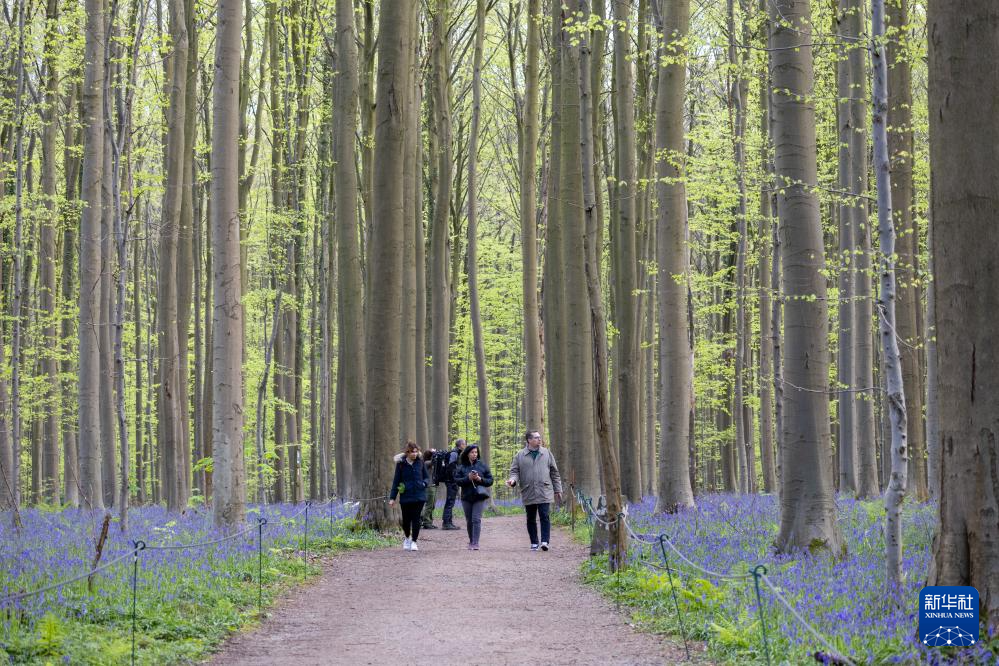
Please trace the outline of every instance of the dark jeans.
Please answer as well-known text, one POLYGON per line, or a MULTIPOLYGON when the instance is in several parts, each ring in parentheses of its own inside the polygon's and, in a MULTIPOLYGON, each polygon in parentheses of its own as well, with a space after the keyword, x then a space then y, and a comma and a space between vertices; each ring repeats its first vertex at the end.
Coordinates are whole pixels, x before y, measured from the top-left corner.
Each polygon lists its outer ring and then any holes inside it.
POLYGON ((549 542, 551 525, 550 522, 550 503, 545 503, 541 504, 533 504, 525 505, 527 521, 527 529, 532 544, 539 544, 536 517, 540 515, 541 533, 541 542, 549 542))
POLYGON ((457 497, 459 488, 457 484, 451 483, 447 484, 447 491, 446 500, 443 509, 442 518, 444 525, 452 524, 453 520, 453 510, 457 497))
POLYGON ((481 525, 483 512, 487 501, 481 500, 473 502, 462 499, 462 506, 466 520, 466 527, 470 544, 474 545, 478 544, 481 531, 481 525))
POLYGON ((418 540, 421 524, 421 513, 424 505, 423 501, 400 503, 402 514, 402 521, 404 534, 408 539, 412 534, 412 541, 418 540))

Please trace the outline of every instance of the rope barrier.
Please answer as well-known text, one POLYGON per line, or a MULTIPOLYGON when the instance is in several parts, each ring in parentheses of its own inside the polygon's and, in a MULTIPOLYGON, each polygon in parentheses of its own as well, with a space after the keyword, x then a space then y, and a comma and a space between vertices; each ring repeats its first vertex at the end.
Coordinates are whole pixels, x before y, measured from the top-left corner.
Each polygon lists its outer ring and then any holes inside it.
POLYGON ((108 569, 118 563, 133 555, 136 551, 133 549, 118 557, 106 563, 78 576, 55 583, 32 591, 19 593, 0 599, 0 607, 54 590, 83 579, 108 569))
POLYGON ((770 590, 776 599, 791 613, 793 617, 817 639, 828 650, 830 655, 850 666, 856 666, 855 662, 846 657, 841 655, 816 629, 803 618, 800 614, 784 597, 766 574, 764 567, 764 572, 759 577, 770 590))
MULTIPOLYGON (((856 666, 855 662, 839 653, 822 634, 804 619, 800 613, 785 598, 767 575, 766 566, 759 564, 744 575, 716 572, 701 566, 687 557, 672 543, 667 534, 663 531, 658 538, 661 553, 665 567, 646 560, 639 561, 651 569, 667 572, 675 608, 688 659, 690 658, 682 612, 677 599, 667 547, 689 567, 710 577, 724 580, 747 581, 753 579, 757 598, 761 629, 761 638, 767 664, 771 664, 769 642, 763 601, 760 585, 761 580, 781 605, 789 611, 792 617, 826 648, 829 655, 841 662, 850 666, 856 666)), ((619 520, 624 524, 631 538, 646 545, 654 544, 633 530, 626 514, 620 513, 617 518, 611 521, 603 521, 592 508, 592 499, 586 497, 580 491, 577 495, 577 501, 586 511, 588 520, 595 519, 608 526, 613 525, 619 520)))

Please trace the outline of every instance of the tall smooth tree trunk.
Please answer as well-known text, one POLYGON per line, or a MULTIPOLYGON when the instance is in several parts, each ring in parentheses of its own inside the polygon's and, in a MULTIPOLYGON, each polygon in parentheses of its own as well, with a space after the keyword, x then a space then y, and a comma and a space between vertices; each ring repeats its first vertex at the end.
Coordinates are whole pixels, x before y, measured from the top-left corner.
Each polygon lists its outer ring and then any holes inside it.
POLYGON ((620 454, 621 491, 628 500, 636 501, 641 498, 641 471, 639 407, 639 329, 637 301, 637 277, 636 220, 639 191, 635 118, 635 79, 632 61, 634 57, 631 47, 632 3, 627 0, 614 0, 613 11, 615 26, 613 60, 617 108, 615 134, 617 177, 613 186, 616 214, 616 234, 617 272, 614 277, 616 324, 618 330, 616 375, 619 398, 618 443, 620 454))
POLYGON ((104 173, 104 106, 103 102, 104 74, 103 51, 105 39, 104 20, 105 6, 103 0, 86 0, 86 12, 84 81, 82 99, 84 122, 83 182, 81 195, 84 205, 80 222, 79 357, 78 408, 79 432, 80 500, 84 506, 97 510, 104 509, 104 495, 101 474, 102 439, 99 397, 101 377, 100 351, 101 237, 101 220, 103 215, 102 184, 104 173))
POLYGON ((687 314, 687 277, 689 273, 689 253, 687 247, 687 203, 685 183, 684 98, 686 83, 686 60, 690 15, 690 0, 666 0, 660 16, 658 2, 653 4, 662 39, 658 52, 658 93, 656 103, 657 194, 658 208, 656 257, 659 268, 658 292, 660 392, 659 415, 661 431, 657 512, 673 512, 679 508, 695 506, 689 471, 690 458, 688 444, 691 426, 692 363, 687 314))
MULTIPOLYGON (((417 348, 417 328, 421 323, 417 317, 417 304, 416 225, 422 223, 417 214, 417 198, 421 183, 417 178, 417 147, 421 135, 420 130, 419 99, 416 73, 419 65, 419 48, 414 39, 413 51, 409 55, 407 76, 410 84, 405 91, 406 117, 409 124, 406 130, 403 156, 404 162, 404 219, 402 271, 403 299, 400 344, 400 424, 401 442, 414 441, 423 447, 427 445, 418 439, 417 426, 417 374, 423 371, 416 359, 423 352, 417 348)), ((418 20, 418 3, 413 3, 410 8, 413 13, 413 26, 418 20)))
POLYGON ((939 434, 942 449, 940 514, 927 585, 972 585, 979 591, 983 636, 994 636, 999 629, 999 499, 999 449, 996 420, 999 409, 999 377, 994 332, 994 314, 999 306, 999 275, 995 258, 999 249, 994 223, 999 210, 999 174, 993 166, 999 162, 999 147, 995 115, 981 102, 999 97, 999 74, 991 64, 999 58, 999 7, 989 0, 941 0, 928 7, 930 157, 933 170, 931 208, 936 319, 939 434))
POLYGON ((450 68, 448 30, 450 23, 449 0, 437 0, 432 22, 431 51, 431 88, 433 115, 433 131, 436 137, 436 154, 431 156, 436 172, 436 187, 430 249, 431 299, 432 316, 431 343, 432 368, 431 373, 430 431, 431 443, 438 448, 448 446, 450 389, 449 382, 450 305, 452 289, 448 266, 449 248, 449 218, 452 195, 452 183, 454 164, 449 75, 450 68))
POLYGON ((59 475, 59 403, 61 395, 56 352, 59 348, 56 324, 56 231, 60 214, 57 202, 56 178, 57 174, 56 151, 59 109, 59 64, 56 56, 57 26, 59 15, 59 4, 57 0, 50 0, 46 3, 45 60, 46 65, 44 124, 42 131, 42 164, 41 183, 46 214, 41 223, 39 237, 39 305, 44 323, 42 333, 44 348, 41 364, 45 379, 41 387, 43 411, 41 436, 43 497, 50 503, 58 504, 60 496, 59 475))
POLYGON ((239 126, 238 107, 239 100, 242 11, 240 0, 219 0, 217 8, 217 30, 215 46, 215 72, 212 107, 213 114, 212 143, 211 220, 213 319, 212 359, 213 373, 212 417, 213 465, 213 512, 215 525, 231 527, 243 522, 245 514, 246 492, 243 439, 243 401, 242 352, 244 344, 240 259, 239 176, 237 150, 239 126))
POLYGON ((366 356, 364 289, 359 236, 361 232, 358 222, 358 182, 355 168, 358 94, 357 47, 354 35, 354 13, 352 0, 337 0, 337 54, 338 66, 334 114, 335 202, 337 276, 340 288, 337 295, 339 348, 337 399, 344 402, 348 429, 337 438, 340 443, 336 453, 338 492, 342 493, 354 484, 342 482, 348 475, 347 465, 352 460, 357 464, 361 460, 347 455, 351 450, 360 454, 367 444, 366 425, 366 369, 362 361, 366 356))
POLYGON ((739 490, 745 494, 751 491, 751 477, 754 473, 749 464, 750 448, 752 444, 752 437, 747 435, 747 425, 743 415, 746 399, 747 339, 744 333, 747 318, 746 307, 747 201, 745 182, 745 149, 744 144, 746 117, 744 100, 746 87, 739 69, 739 63, 736 53, 735 5, 734 0, 728 1, 729 63, 733 70, 729 98, 733 114, 733 149, 738 197, 736 212, 737 242, 735 275, 736 291, 736 336, 733 416, 736 424, 735 437, 736 455, 739 462, 739 490))
POLYGON ((467 214, 467 240, 468 292, 475 361, 478 404, 479 444, 484 461, 490 463, 490 419, 485 356, 478 286, 477 246, 478 234, 478 183, 477 178, 479 131, 481 111, 481 84, 486 12, 485 0, 476 0, 475 24, 475 41, 473 50, 472 115, 469 136, 467 214))
POLYGON ((901 505, 905 497, 908 471, 908 457, 906 409, 901 362, 896 330, 895 305, 896 292, 895 269, 895 232, 892 216, 892 199, 887 126, 888 95, 886 54, 883 40, 885 33, 885 0, 872 0, 872 29, 874 44, 872 52, 873 74, 873 88, 872 123, 875 173, 877 186, 878 218, 880 249, 880 292, 877 306, 879 313, 879 329, 885 362, 885 374, 883 378, 891 423, 891 477, 885 496, 886 579, 890 588, 897 588, 901 583, 902 540, 901 505))
MULTIPOLYGON (((552 85, 550 152, 548 171, 544 226, 545 237, 542 297, 544 359, 547 400, 549 441, 556 451, 568 452, 566 430, 565 298, 564 289, 563 223, 560 199, 562 192, 561 180, 563 119, 562 100, 563 96, 561 54, 559 45, 562 33, 562 12, 559 3, 551 3, 551 39, 550 68, 552 85)), ((567 477, 577 488, 581 487, 581 479, 573 476, 573 471, 567 464, 567 477)), ((583 491, 593 495, 594 487, 583 487, 583 491)))
POLYGON ((364 454, 361 515, 366 523, 374 527, 383 528, 394 522, 383 498, 388 492, 391 481, 391 456, 399 447, 400 310, 402 305, 402 264, 405 221, 404 196, 404 161, 398 158, 403 153, 408 127, 408 107, 401 98, 410 85, 410 64, 413 36, 413 13, 401 3, 381 7, 378 46, 377 101, 376 106, 372 232, 370 250, 370 279, 377 277, 377 285, 370 283, 368 291, 366 368, 368 373, 367 438, 364 454))
MULTIPOLYGON (((611 437, 611 416, 609 407, 606 322, 603 311, 599 265, 594 259, 597 255, 597 248, 592 246, 586 266, 586 279, 589 298, 592 336, 591 347, 594 359, 596 427, 602 484, 601 491, 606 500, 607 516, 614 522, 610 529, 610 568, 615 571, 624 566, 628 543, 628 537, 623 520, 618 519, 624 508, 618 454, 611 437)), ((597 218, 596 211, 593 132, 593 107, 590 100, 592 94, 590 72, 592 56, 585 31, 579 41, 579 70, 578 87, 580 104, 579 129, 585 223, 587 244, 595 244, 599 237, 598 228, 603 222, 597 218)), ((589 14, 589 0, 579 0, 579 10, 585 16, 589 14)), ((637 451, 637 441, 630 444, 637 451)), ((637 390, 634 397, 638 398, 637 390)))
POLYGON ((171 53, 169 57, 169 99, 167 142, 165 169, 166 177, 159 242, 159 256, 160 266, 157 284, 157 345, 159 360, 158 371, 159 389, 157 397, 158 431, 163 460, 163 491, 169 510, 178 511, 185 507, 187 498, 183 496, 185 464, 181 432, 187 405, 181 400, 186 393, 181 387, 181 357, 178 322, 178 284, 175 278, 178 270, 178 250, 184 190, 188 39, 185 0, 170 0, 171 53))
POLYGON ((859 29, 864 19, 863 6, 859 0, 839 0, 836 29, 844 37, 836 63, 837 80, 838 170, 838 186, 844 193, 837 210, 839 243, 838 266, 838 356, 837 360, 838 460, 839 488, 841 492, 852 493, 858 490, 857 475, 858 442, 855 418, 857 397, 853 390, 855 349, 854 343, 855 323, 854 277, 855 273, 854 252, 857 210, 861 206, 866 206, 865 193, 859 186, 867 167, 866 145, 861 154, 854 154, 856 133, 866 138, 866 126, 862 91, 866 90, 863 72, 866 52, 859 40, 859 29))
POLYGON ((586 221, 583 192, 583 169, 580 142, 592 140, 581 135, 580 54, 574 43, 578 38, 563 29, 560 43, 561 59, 560 72, 562 84, 560 183, 559 201, 562 235, 565 317, 565 379, 566 385, 564 459, 568 457, 567 470, 575 473, 576 485, 589 495, 595 496, 595 489, 600 488, 599 465, 594 423, 595 405, 593 338, 590 298, 587 287, 586 221))
MULTIPOLYGON (((936 329, 936 290, 931 287, 927 292, 927 304, 925 329, 927 370, 926 383, 927 387, 926 400, 927 463, 928 489, 931 500, 939 501, 941 497, 941 482, 942 446, 939 435, 939 426, 940 422, 938 380, 936 329)), ((927 241, 929 261, 932 267, 934 254, 933 231, 934 223, 931 216, 929 223, 929 229, 927 241)))
POLYGON ((544 386, 538 291, 538 228, 536 195, 537 161, 539 130, 540 47, 541 0, 528 0, 528 11, 525 71, 525 100, 523 110, 523 126, 520 184, 521 235, 525 373, 524 421, 529 429, 544 430, 544 386))
MULTIPOLYGON (((760 251, 758 282, 758 308, 760 335, 759 357, 760 415, 760 443, 764 493, 773 493, 777 491, 776 459, 774 447, 774 428, 773 405, 774 376, 773 365, 775 327, 772 318, 772 300, 779 300, 770 283, 771 275, 771 245, 770 240, 773 215, 769 180, 765 179, 761 184, 759 196, 759 218, 758 240, 760 251)), ((764 91, 760 96, 760 134, 763 139, 760 148, 760 162, 766 175, 770 174, 770 81, 766 71, 760 73, 760 90, 764 91)))
POLYGON ((785 382, 784 449, 780 530, 775 544, 781 553, 804 548, 815 550, 826 548, 837 555, 844 546, 836 521, 832 473, 829 465, 831 448, 828 389, 829 354, 827 336, 828 308, 826 298, 825 262, 819 203, 813 189, 817 179, 814 109, 806 99, 814 87, 811 44, 811 13, 808 0, 775 0, 771 5, 771 44, 770 63, 773 91, 775 163, 778 193, 778 213, 783 233, 782 258, 786 303, 785 310, 784 378, 785 382))
POLYGON ((891 38, 886 43, 888 68, 887 79, 888 106, 887 111, 888 145, 891 174, 891 198, 894 226, 897 232, 897 272, 896 331, 902 343, 900 350, 907 419, 908 461, 908 483, 916 501, 923 502, 930 498, 927 482, 926 443, 923 427, 923 345, 919 335, 922 306, 919 297, 918 278, 919 237, 914 218, 913 158, 914 154, 913 103, 910 51, 909 0, 887 0, 885 17, 891 38))
MULTIPOLYGON (((61 414, 61 433, 63 448, 63 483, 64 501, 68 506, 79 507, 81 483, 76 430, 72 419, 66 417, 79 394, 79 389, 74 393, 70 384, 64 381, 62 385, 61 414)), ((80 226, 74 211, 67 209, 63 214, 62 251, 62 269, 60 279, 60 305, 67 309, 74 300, 79 301, 79 295, 74 293, 77 237, 76 227, 80 226)), ((82 129, 67 127, 64 131, 64 167, 66 199, 71 202, 77 198, 82 160, 77 150, 82 142, 82 129)), ((63 377, 72 376, 75 366, 71 358, 71 351, 74 347, 72 339, 75 333, 73 316, 62 316, 60 324, 61 344, 63 359, 60 364, 60 370, 63 377)), ((74 87, 66 99, 64 110, 75 110, 78 89, 82 91, 82 85, 74 87)), ((4 436, 0 429, 0 442, 4 436)), ((0 380, 0 390, 4 386, 0 380)))

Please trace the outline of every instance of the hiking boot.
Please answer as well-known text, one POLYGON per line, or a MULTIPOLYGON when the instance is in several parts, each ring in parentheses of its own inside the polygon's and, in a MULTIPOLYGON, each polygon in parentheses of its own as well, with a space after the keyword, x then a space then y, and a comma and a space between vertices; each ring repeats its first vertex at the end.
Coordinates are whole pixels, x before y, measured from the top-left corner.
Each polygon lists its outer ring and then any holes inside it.
POLYGON ((443 530, 457 530, 462 529, 452 523, 445 523, 442 527, 443 530))
POLYGON ((541 542, 540 547, 542 551, 547 551, 549 550, 549 546, 548 542, 541 542))
POLYGON ((415 542, 411 542, 410 549, 412 551, 418 551, 419 549, 417 543, 414 541, 415 542))
POLYGON ((423 529, 439 529, 433 523, 429 522, 421 525, 422 530, 423 529))
POLYGON ((409 538, 405 538, 403 544, 403 549, 406 550, 411 550, 412 546, 414 545, 411 539, 409 538))
POLYGON ((530 548, 532 552, 537 552, 539 547, 538 544, 531 544, 531 546, 530 548))

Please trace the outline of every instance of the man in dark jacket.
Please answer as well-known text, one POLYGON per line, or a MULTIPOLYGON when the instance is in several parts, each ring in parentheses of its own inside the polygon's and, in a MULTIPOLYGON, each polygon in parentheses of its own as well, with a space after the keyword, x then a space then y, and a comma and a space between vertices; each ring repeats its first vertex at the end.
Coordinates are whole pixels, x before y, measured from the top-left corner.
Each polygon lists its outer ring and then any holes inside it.
POLYGON ((447 530, 457 530, 462 529, 453 523, 453 510, 458 494, 458 485, 453 479, 453 473, 458 464, 460 455, 467 443, 464 439, 457 439, 454 447, 450 452, 446 475, 446 482, 447 494, 442 516, 443 524, 442 529, 447 530))

